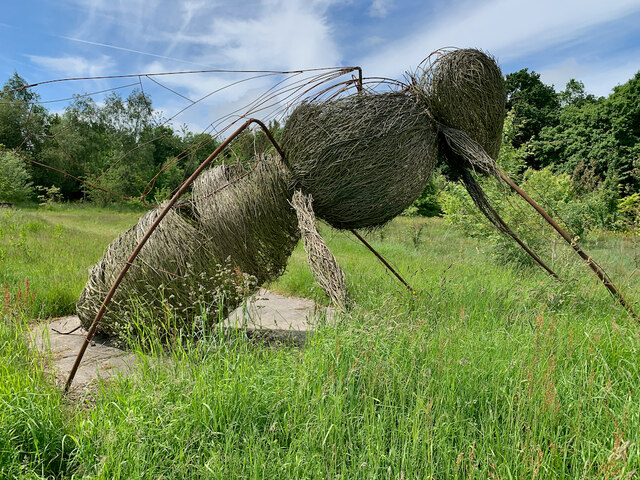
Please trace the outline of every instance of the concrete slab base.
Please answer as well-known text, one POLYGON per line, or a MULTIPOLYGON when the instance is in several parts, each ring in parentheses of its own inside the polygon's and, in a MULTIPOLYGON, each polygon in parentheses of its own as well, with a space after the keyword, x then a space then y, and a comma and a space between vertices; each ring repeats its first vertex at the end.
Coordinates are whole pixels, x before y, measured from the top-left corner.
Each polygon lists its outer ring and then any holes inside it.
MULTIPOLYGON (((284 296, 262 289, 242 306, 233 311, 223 323, 224 327, 230 329, 242 329, 250 337, 262 340, 301 345, 317 323, 323 319, 332 320, 334 316, 333 310, 325 307, 317 307, 311 300, 284 296)), ((86 330, 81 327, 66 336, 58 332, 67 332, 81 325, 77 315, 54 319, 50 323, 36 325, 30 332, 32 345, 48 357, 57 382, 63 386, 86 335, 86 330)), ((96 337, 86 351, 73 383, 72 389, 76 394, 86 392, 97 378, 107 379, 118 373, 126 374, 131 372, 135 367, 137 360, 135 355, 115 347, 106 339, 96 337)))
MULTIPOLYGON (((71 316, 54 319, 50 323, 36 325, 30 332, 32 346, 42 352, 58 385, 63 386, 86 336, 86 330, 81 327, 77 316, 71 316), (67 332, 75 329, 79 328, 66 336, 55 331, 67 332)), ((95 338, 88 347, 76 374, 72 390, 75 394, 86 390, 89 385, 98 378, 107 379, 119 373, 126 373, 132 370, 136 363, 136 356, 113 346, 105 339, 95 338)))
POLYGON ((303 344, 308 334, 312 331, 319 321, 327 320, 331 321, 335 315, 333 309, 325 307, 318 307, 310 300, 302 298, 287 297, 262 289, 258 293, 249 299, 244 306, 239 307, 230 314, 223 324, 226 328, 244 329, 249 337, 265 339, 269 341, 292 342, 299 346, 303 344))

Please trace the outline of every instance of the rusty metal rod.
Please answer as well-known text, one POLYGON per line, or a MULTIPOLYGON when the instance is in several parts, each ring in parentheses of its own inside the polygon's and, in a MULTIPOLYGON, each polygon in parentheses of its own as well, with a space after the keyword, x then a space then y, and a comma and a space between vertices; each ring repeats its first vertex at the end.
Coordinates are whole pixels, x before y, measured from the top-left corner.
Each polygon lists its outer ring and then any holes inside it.
POLYGON ((163 209, 142 238, 124 265, 118 276, 115 280, 105 298, 90 327, 73 365, 65 385, 64 392, 67 393, 73 381, 85 352, 93 337, 101 320, 106 312, 106 310, 120 284, 143 247, 168 212, 178 200, 187 190, 195 180, 228 145, 252 123, 258 124, 265 132, 268 138, 274 145, 279 154, 283 157, 283 153, 266 126, 260 121, 256 119, 249 119, 216 148, 214 152, 205 159, 195 172, 185 181, 163 209))
POLYGON ((550 275, 557 280, 561 280, 557 273, 544 263, 544 261, 523 242, 518 236, 514 234, 512 230, 511 231, 501 218, 499 222, 507 228, 507 234, 527 253, 550 275))
MULTIPOLYGON (((396 276, 399 280, 411 293, 415 293, 415 291, 402 277, 370 244, 354 229, 349 230, 379 259, 388 270, 396 276)), ((358 79, 356 84, 359 95, 364 93, 363 86, 363 73, 361 67, 355 67, 359 74, 358 79)))
MULTIPOLYGON (((494 217, 492 223, 501 230, 504 234, 508 235, 545 270, 553 277, 557 280, 561 280, 559 276, 548 266, 544 262, 538 255, 534 252, 518 237, 498 214, 492 206, 487 203, 485 207, 494 217)), ((482 188, 476 183, 476 186, 480 192, 484 195, 482 188)))
POLYGON ((535 209, 563 238, 577 252, 580 257, 584 259, 587 264, 610 292, 627 311, 633 318, 638 318, 632 307, 614 285, 605 271, 586 254, 558 223, 553 220, 547 213, 512 180, 503 172, 499 170, 498 172, 501 178, 517 193, 535 209))
POLYGON ((351 232, 384 264, 386 268, 394 274, 398 279, 411 293, 415 293, 415 291, 402 277, 370 244, 354 229, 350 229, 351 232))
POLYGON ((356 66, 358 67, 354 67, 358 72, 358 80, 357 87, 358 93, 363 93, 363 72, 361 66, 356 66))

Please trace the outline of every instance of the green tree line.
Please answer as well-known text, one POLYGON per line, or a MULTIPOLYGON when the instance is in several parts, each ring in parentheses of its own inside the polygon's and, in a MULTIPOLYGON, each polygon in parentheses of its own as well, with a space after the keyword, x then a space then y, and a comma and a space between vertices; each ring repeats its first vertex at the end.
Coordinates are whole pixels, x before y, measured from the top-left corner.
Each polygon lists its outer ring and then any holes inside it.
MULTIPOLYGON (((498 160, 502 168, 519 182, 526 182, 536 176, 532 185, 549 192, 550 207, 562 210, 570 203, 572 213, 580 211, 585 214, 567 215, 572 218, 573 228, 579 233, 594 227, 610 229, 627 229, 640 223, 640 71, 625 83, 614 88, 608 97, 597 97, 586 93, 583 82, 571 79, 562 91, 558 92, 553 87, 542 82, 538 73, 525 69, 506 75, 507 107, 502 146, 498 160)), ((463 190, 448 186, 442 177, 435 176, 423 194, 410 211, 425 215, 444 214, 454 223, 464 226, 464 230, 471 234, 470 226, 484 224, 472 211, 474 209, 463 190), (461 206, 468 205, 469 211, 461 206)))
POLYGON ((0 201, 18 201, 35 200, 39 192, 54 192, 65 201, 86 200, 104 203, 146 195, 149 200, 161 199, 177 187, 219 144, 210 134, 194 134, 185 127, 178 131, 164 122, 153 108, 150 98, 139 90, 133 90, 125 99, 115 92, 108 95, 100 105, 89 96, 77 95, 61 113, 50 112, 40 104, 38 95, 26 88, 27 82, 16 73, 4 84, 0 97, 0 201))
MULTIPOLYGON (((39 101, 38 95, 26 87, 27 82, 16 73, 4 84, 0 97, 0 200, 19 201, 36 198, 37 193, 54 191, 67 201, 83 199, 104 203, 146 194, 149 199, 162 199, 199 165, 219 144, 209 134, 194 134, 185 127, 178 131, 163 121, 154 109, 150 97, 139 90, 133 90, 125 99, 116 93, 109 94, 99 106, 90 96, 76 96, 61 113, 50 113, 39 101), (99 187, 111 193, 87 186, 86 183, 99 187)), ((548 168, 553 174, 569 176, 571 187, 578 196, 606 189, 611 204, 633 210, 640 202, 640 72, 624 84, 614 88, 611 95, 602 98, 586 94, 583 83, 572 79, 561 92, 543 83, 536 72, 525 69, 506 75, 507 113, 503 145, 499 161, 511 175, 522 180, 527 171, 548 168)), ((415 213, 431 215, 441 213, 440 186, 436 177, 413 207, 415 213)), ((262 135, 249 133, 237 141, 227 156, 245 160, 252 155, 258 143, 264 142, 262 135)))
POLYGON ((558 93, 551 87, 543 83, 537 73, 524 69, 506 76, 506 83, 508 98, 507 106, 513 125, 506 147, 515 149, 522 160, 522 166, 536 169, 551 167, 554 172, 568 174, 579 188, 586 190, 592 189, 608 181, 622 197, 640 192, 640 72, 624 84, 614 87, 612 94, 607 97, 597 97, 586 94, 582 83, 573 79, 568 82, 565 89, 558 93))
MULTIPOLYGON (((600 98, 585 93, 584 84, 572 79, 560 93, 541 81, 538 73, 524 69, 506 76, 507 112, 503 133, 503 143, 497 160, 500 166, 549 212, 575 238, 596 238, 600 230, 617 230, 633 241, 640 233, 640 71, 624 84, 616 87, 609 96, 600 98)), ((480 213, 461 185, 447 182, 440 175, 435 181, 437 187, 424 196, 441 209, 446 220, 470 236, 489 238, 499 259, 529 264, 531 260, 511 239, 498 233, 480 213)), ((557 237, 537 213, 514 194, 490 179, 480 179, 497 212, 533 250, 547 258, 555 258, 557 237)))

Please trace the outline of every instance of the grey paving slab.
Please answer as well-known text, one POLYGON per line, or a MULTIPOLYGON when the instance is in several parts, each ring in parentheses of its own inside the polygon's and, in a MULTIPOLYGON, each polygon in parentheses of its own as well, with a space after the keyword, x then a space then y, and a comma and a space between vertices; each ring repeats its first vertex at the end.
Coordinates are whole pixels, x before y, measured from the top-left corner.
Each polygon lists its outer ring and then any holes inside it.
POLYGON ((331 320, 335 317, 333 309, 325 307, 318 307, 309 299, 284 296, 262 289, 242 306, 233 311, 224 322, 225 327, 245 329, 249 336, 260 337, 270 340, 291 341, 299 345, 303 343, 308 333, 312 331, 319 321, 331 320))
MULTIPOLYGON (((67 335, 63 335, 54 331, 67 332, 81 325, 77 315, 54 319, 50 323, 36 325, 30 332, 32 345, 43 353, 46 361, 58 384, 63 385, 70 371, 86 335, 86 330, 80 328, 67 335)), ((88 346, 80 366, 76 374, 73 387, 74 391, 83 390, 87 388, 89 384, 98 378, 107 379, 120 372, 126 373, 134 368, 136 361, 135 355, 115 347, 102 339, 97 339, 88 346)))
MULTIPOLYGON (((284 296, 262 289, 247 301, 245 305, 234 310, 223 323, 226 328, 246 331, 248 336, 266 340, 301 345, 318 322, 334 318, 333 310, 325 307, 317 307, 311 300, 284 296)), ((57 332, 67 332, 81 325, 77 315, 54 319, 50 323, 36 325, 30 332, 32 345, 44 354, 59 384, 63 385, 86 335, 86 331, 81 327, 66 336, 57 332)), ((107 379, 119 373, 128 374, 134 369, 137 360, 135 355, 109 344, 108 339, 95 338, 87 349, 74 380, 73 391, 79 393, 85 392, 98 377, 107 379)))

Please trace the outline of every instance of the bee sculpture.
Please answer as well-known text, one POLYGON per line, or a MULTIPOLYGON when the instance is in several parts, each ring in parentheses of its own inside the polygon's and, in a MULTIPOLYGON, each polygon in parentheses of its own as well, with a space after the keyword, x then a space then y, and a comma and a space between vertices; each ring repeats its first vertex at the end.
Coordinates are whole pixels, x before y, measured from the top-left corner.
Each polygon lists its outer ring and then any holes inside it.
MULTIPOLYGON (((546 218, 585 260, 589 258, 551 218, 498 168, 495 161, 501 143, 506 97, 502 73, 492 57, 474 48, 438 52, 427 59, 402 89, 383 93, 363 92, 324 101, 301 101, 291 112, 278 143, 260 120, 249 119, 223 142, 182 185, 172 199, 143 216, 138 223, 111 244, 102 259, 92 269, 77 306, 80 319, 89 331, 66 384, 68 389, 87 345, 96 332, 115 334, 139 301, 158 312, 175 309, 187 319, 197 314, 196 305, 214 305, 219 310, 233 308, 265 282, 280 276, 301 234, 315 278, 336 304, 343 307, 349 302, 343 273, 315 228, 315 216, 337 229, 353 231, 381 226, 400 214, 422 193, 438 162, 446 162, 452 176, 464 184, 478 208, 498 229, 518 242, 552 275, 557 276, 508 227, 492 207, 473 174, 494 176, 512 187, 546 218), (248 169, 233 165, 208 168, 216 157, 251 124, 259 125, 274 145, 277 154, 258 156, 248 169), (190 197, 180 198, 191 189, 190 197)), ((599 266, 589 260, 589 265, 627 310, 633 311, 599 266)))

